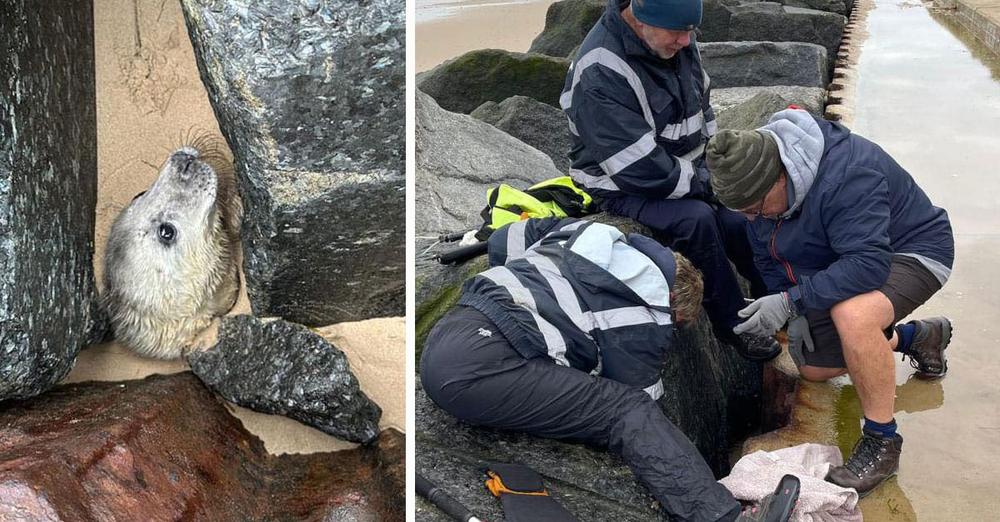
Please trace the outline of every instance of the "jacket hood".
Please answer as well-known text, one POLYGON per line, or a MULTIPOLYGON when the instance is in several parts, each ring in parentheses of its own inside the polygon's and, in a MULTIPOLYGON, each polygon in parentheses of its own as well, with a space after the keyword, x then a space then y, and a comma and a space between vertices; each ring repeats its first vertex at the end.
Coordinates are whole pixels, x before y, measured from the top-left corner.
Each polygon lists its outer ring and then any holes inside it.
POLYGON ((808 111, 797 109, 786 109, 774 114, 766 125, 757 130, 768 133, 776 139, 782 162, 786 170, 793 189, 794 199, 789 202, 789 208, 781 217, 787 217, 793 214, 801 205, 815 180, 825 148, 825 140, 823 132, 816 120, 808 111))

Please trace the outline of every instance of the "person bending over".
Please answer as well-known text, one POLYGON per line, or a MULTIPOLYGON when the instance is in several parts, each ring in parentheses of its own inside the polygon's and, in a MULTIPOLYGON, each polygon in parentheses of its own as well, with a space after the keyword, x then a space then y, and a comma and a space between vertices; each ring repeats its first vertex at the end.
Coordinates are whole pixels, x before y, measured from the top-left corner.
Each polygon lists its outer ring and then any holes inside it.
POLYGON ((488 241, 490 267, 467 282, 457 306, 439 321, 426 340, 420 368, 422 386, 435 404, 456 417, 472 424, 595 445, 619 454, 669 514, 681 520, 713 521, 760 520, 761 510, 740 514, 740 504, 716 480, 693 444, 669 421, 655 400, 663 394, 660 368, 672 341, 675 324, 698 317, 703 289, 699 273, 688 260, 644 235, 626 234, 608 225, 572 219, 545 218, 518 222, 497 230, 488 241))
POLYGON ((839 124, 814 117, 805 111, 791 108, 774 114, 767 125, 755 131, 722 131, 707 146, 707 163, 713 172, 712 183, 720 202, 750 218, 748 232, 755 259, 770 293, 739 312, 746 319, 734 331, 770 335, 787 323, 790 351, 804 379, 822 381, 847 373, 856 387, 864 414, 863 434, 844 466, 830 470, 828 481, 857 489, 862 498, 897 471, 903 441, 894 421, 895 374, 893 351, 903 354, 922 376, 941 377, 948 371, 944 352, 951 339, 951 323, 945 316, 897 324, 938 291, 950 276, 954 255, 954 240, 947 213, 934 205, 909 174, 882 149, 839 124))

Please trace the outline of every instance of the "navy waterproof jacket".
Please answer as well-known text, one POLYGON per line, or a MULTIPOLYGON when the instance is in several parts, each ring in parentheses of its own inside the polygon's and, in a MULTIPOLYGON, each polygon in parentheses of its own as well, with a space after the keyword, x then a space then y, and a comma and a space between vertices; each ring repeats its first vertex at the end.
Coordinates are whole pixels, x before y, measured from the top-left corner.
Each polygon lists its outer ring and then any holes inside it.
POLYGON ((630 3, 610 0, 604 15, 587 36, 570 68, 559 103, 568 117, 573 144, 570 154, 572 162, 570 174, 576 183, 595 196, 606 197, 624 193, 650 198, 700 197, 709 194, 708 172, 703 161, 704 144, 716 129, 715 117, 709 102, 709 78, 702 68, 697 45, 694 41, 669 60, 664 60, 653 53, 624 21, 620 11, 630 3))
POLYGON ((675 334, 670 312, 669 295, 675 272, 673 252, 647 237, 636 234, 625 235, 613 226, 574 219, 547 218, 526 220, 505 226, 492 234, 488 243, 491 268, 466 281, 459 304, 476 308, 493 322, 515 350, 526 358, 547 357, 560 364, 640 388, 656 400, 664 393, 659 371, 675 334))
POLYGON ((814 117, 802 110, 788 109, 775 114, 761 130, 775 136, 789 180, 789 210, 776 219, 759 218, 749 222, 750 238, 756 264, 770 292, 787 291, 800 310, 828 310, 843 300, 881 288, 887 280, 893 255, 909 256, 919 260, 943 285, 950 274, 954 256, 954 240, 946 211, 934 206, 912 177, 880 147, 839 124, 814 117))

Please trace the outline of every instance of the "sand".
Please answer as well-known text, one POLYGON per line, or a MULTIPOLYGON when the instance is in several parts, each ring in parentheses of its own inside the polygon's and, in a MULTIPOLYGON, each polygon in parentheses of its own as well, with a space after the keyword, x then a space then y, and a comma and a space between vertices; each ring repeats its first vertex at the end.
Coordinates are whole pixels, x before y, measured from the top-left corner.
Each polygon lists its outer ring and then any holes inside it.
MULTIPOLYGON (((98 197, 95 230, 95 267, 99 283, 103 272, 102 259, 108 232, 115 217, 136 195, 152 184, 167 154, 181 145, 186 137, 200 133, 221 136, 198 71, 178 1, 159 0, 95 0, 95 35, 98 135, 98 197)), ((405 322, 401 317, 341 324, 323 328, 320 333, 345 352, 365 392, 383 408, 382 426, 404 430, 405 322)), ((112 343, 84 349, 66 381, 135 379, 156 373, 174 373, 189 369, 183 361, 158 361, 137 357, 118 344, 112 343)), ((343 449, 355 446, 287 418, 256 413, 242 408, 230 407, 250 431, 262 439, 270 453, 303 453, 343 449)), ((245 294, 235 311, 249 311, 245 294)))
POLYGON ((417 0, 416 13, 416 71, 421 72, 430 69, 446 60, 472 50, 494 48, 520 52, 526 52, 532 41, 544 28, 545 14, 548 7, 555 0, 534 0, 523 2, 493 2, 485 0, 460 0, 453 2, 443 2, 439 0, 417 0))

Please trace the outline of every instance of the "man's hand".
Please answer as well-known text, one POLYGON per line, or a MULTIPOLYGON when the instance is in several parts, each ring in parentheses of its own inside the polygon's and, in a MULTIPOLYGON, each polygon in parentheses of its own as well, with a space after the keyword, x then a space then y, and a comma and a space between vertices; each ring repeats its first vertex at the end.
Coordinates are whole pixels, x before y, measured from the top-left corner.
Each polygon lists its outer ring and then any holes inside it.
POLYGON ((805 316, 799 316, 789 321, 787 330, 788 336, 788 345, 790 354, 798 367, 805 363, 803 353, 803 347, 810 352, 814 352, 815 348, 809 327, 808 321, 805 316))
POLYGON ((769 295, 756 300, 737 313, 740 317, 748 320, 736 326, 732 331, 737 334, 748 333, 759 336, 772 336, 790 319, 798 316, 793 307, 787 293, 783 293, 769 295))

